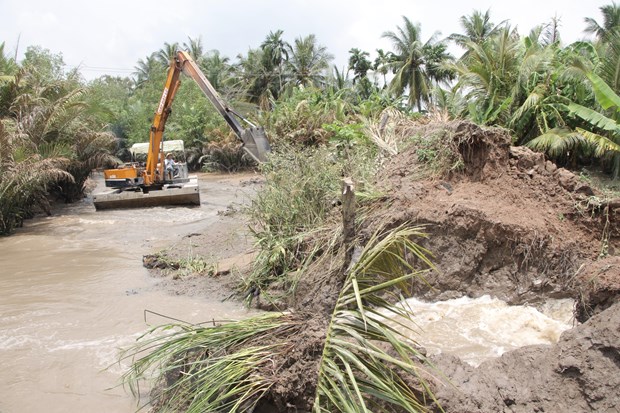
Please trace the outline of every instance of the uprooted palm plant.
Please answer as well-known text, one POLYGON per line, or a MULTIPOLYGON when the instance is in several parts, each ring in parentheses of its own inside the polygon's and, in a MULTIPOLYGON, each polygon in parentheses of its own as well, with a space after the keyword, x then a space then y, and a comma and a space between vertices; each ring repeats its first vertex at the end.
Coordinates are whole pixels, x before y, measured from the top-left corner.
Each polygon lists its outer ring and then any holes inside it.
POLYGON ((409 292, 412 278, 420 275, 431 267, 425 251, 412 240, 423 235, 418 228, 408 228, 403 226, 381 236, 373 236, 346 272, 341 291, 330 318, 322 323, 320 315, 299 313, 273 313, 211 327, 192 325, 168 325, 151 330, 155 337, 142 339, 123 355, 133 360, 132 368, 124 377, 124 382, 138 395, 138 382, 153 375, 155 385, 151 393, 151 403, 155 411, 222 412, 278 411, 353 412, 378 411, 426 412, 426 405, 434 399, 420 374, 425 365, 424 357, 417 352, 411 337, 411 314, 393 302, 409 292), (414 269, 413 262, 423 269, 414 269), (171 329, 172 333, 157 335, 171 329))

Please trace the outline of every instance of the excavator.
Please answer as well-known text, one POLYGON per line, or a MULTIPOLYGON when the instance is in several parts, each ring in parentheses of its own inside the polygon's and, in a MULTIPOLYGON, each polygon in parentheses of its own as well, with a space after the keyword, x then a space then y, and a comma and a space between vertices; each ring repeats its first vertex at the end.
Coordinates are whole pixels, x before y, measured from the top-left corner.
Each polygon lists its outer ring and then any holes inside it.
POLYGON ((104 170, 105 186, 112 189, 92 196, 96 210, 103 209, 141 207, 168 205, 200 205, 199 189, 196 177, 184 175, 174 177, 165 173, 165 153, 163 143, 163 138, 166 122, 172 111, 172 104, 181 82, 179 76, 183 73, 193 79, 243 144, 242 149, 258 163, 264 162, 271 149, 263 128, 258 127, 236 112, 225 103, 189 54, 184 51, 178 51, 171 62, 164 89, 151 126, 146 161, 144 165, 134 162, 119 168, 104 170), (248 127, 244 128, 240 121, 247 123, 248 127))

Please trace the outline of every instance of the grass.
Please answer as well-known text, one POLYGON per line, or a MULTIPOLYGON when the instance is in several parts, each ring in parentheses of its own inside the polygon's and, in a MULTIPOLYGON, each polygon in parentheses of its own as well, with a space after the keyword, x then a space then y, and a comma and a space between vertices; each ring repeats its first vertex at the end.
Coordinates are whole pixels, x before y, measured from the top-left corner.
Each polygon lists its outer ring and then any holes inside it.
POLYGON ((177 258, 172 258, 166 250, 163 250, 153 254, 153 258, 156 263, 158 268, 161 268, 165 272, 175 271, 174 278, 176 279, 196 274, 201 275, 214 275, 217 271, 217 265, 214 261, 193 254, 191 246, 189 247, 187 257, 177 258))
POLYGON ((287 334, 291 329, 297 332, 301 325, 294 317, 283 314, 267 314, 244 320, 210 327, 182 324, 170 324, 154 328, 138 340, 138 344, 123 353, 120 360, 132 360, 132 367, 123 377, 123 382, 136 397, 140 395, 139 383, 145 380, 155 380, 150 402, 155 412, 183 411, 189 412, 222 411, 231 412, 251 411, 255 404, 274 382, 259 371, 269 364, 275 352, 284 351, 277 345, 255 345, 259 341, 274 341, 270 338, 287 334))

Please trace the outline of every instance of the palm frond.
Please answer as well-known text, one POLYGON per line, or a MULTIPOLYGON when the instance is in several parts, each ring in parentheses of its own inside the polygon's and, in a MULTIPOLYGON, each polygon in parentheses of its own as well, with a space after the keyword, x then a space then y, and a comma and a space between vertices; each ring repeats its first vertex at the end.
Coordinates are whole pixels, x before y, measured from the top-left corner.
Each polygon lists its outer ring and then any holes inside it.
POLYGON ((563 128, 554 128, 526 143, 525 146, 526 146, 533 150, 546 153, 550 156, 556 158, 567 153, 569 151, 584 143, 583 137, 580 133, 563 128))
POLYGON ((546 92, 544 85, 540 87, 535 87, 530 93, 526 99, 512 117, 510 124, 514 127, 515 124, 520 121, 523 116, 531 109, 537 106, 545 98, 546 92))
POLYGON ((603 136, 577 127, 577 130, 586 140, 594 145, 595 149, 595 156, 602 156, 609 152, 615 152, 620 154, 620 145, 608 137, 603 136))
POLYGON ((155 390, 151 395, 151 402, 158 411, 177 411, 196 412, 215 411, 238 412, 250 411, 263 394, 269 389, 273 381, 261 373, 261 369, 269 364, 274 353, 286 351, 281 344, 256 346, 251 343, 263 342, 279 335, 295 334, 301 326, 301 320, 289 314, 273 313, 258 316, 235 322, 230 322, 214 327, 203 327, 194 325, 174 324, 156 327, 140 338, 135 346, 123 353, 122 358, 132 360, 132 367, 123 377, 123 383, 129 387, 133 394, 139 396, 139 381, 155 375, 155 390), (169 334, 160 334, 172 330, 169 334))
POLYGON ((620 133, 620 126, 617 122, 594 110, 572 102, 568 106, 568 108, 571 112, 592 125, 598 128, 615 133, 620 133))
MULTIPOLYGON (((418 277, 432 267, 427 251, 413 242, 412 238, 425 236, 419 228, 407 228, 404 224, 382 238, 377 234, 373 236, 348 274, 333 312, 320 364, 314 412, 343 412, 392 411, 387 405, 398 406, 410 412, 426 411, 426 397, 434 398, 425 383, 420 377, 419 362, 424 359, 416 350, 410 337, 404 336, 403 330, 395 328, 386 320, 398 316, 410 321, 411 314, 404 309, 393 304, 394 300, 409 294, 410 282, 413 277, 418 277), (406 377, 412 375, 418 377, 425 391, 421 398, 407 385, 406 377), (416 262, 427 269, 415 270, 410 262, 416 262)), ((406 327, 408 323, 401 323, 401 327, 406 327)))

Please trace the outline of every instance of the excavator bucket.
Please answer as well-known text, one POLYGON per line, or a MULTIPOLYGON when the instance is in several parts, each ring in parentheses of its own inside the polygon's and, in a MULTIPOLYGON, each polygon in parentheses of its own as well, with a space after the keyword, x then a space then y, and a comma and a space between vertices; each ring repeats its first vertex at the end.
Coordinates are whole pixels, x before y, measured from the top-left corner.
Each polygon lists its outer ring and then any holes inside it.
POLYGON ((259 127, 251 127, 243 130, 241 136, 243 143, 243 148, 253 159, 259 163, 265 162, 267 159, 267 154, 271 152, 270 145, 263 128, 259 127))

